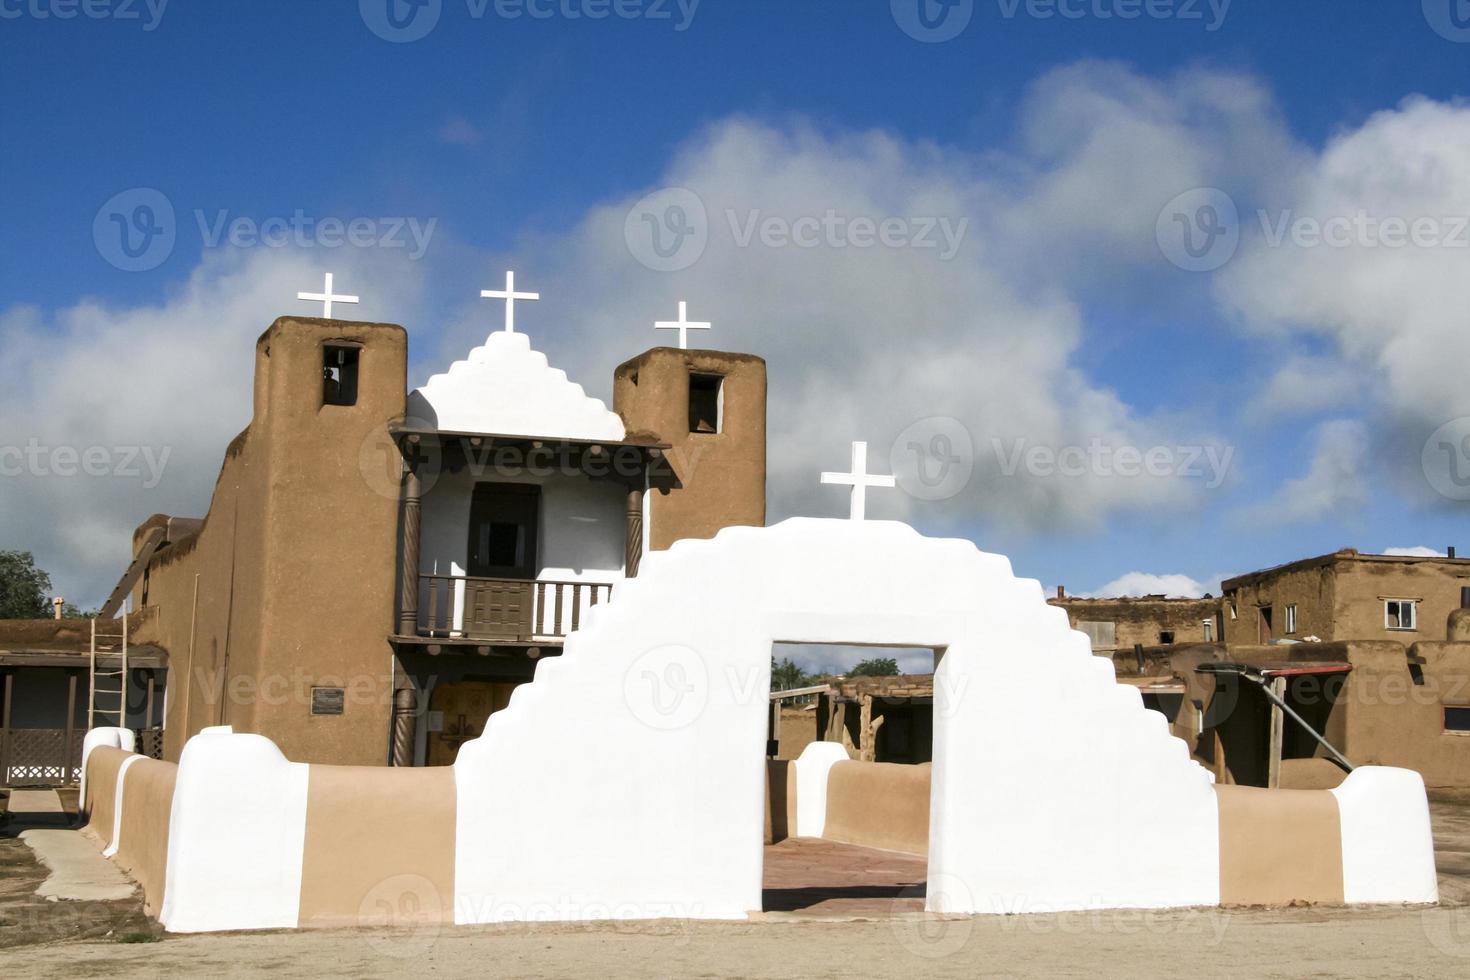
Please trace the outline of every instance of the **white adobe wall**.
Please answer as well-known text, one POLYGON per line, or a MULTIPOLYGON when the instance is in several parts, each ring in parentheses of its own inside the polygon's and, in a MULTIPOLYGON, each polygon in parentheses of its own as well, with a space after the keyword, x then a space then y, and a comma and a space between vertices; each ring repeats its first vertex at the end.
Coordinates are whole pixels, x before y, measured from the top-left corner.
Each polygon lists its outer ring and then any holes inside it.
POLYGON ((801 519, 765 529, 729 528, 710 541, 687 541, 646 557, 640 577, 625 581, 615 602, 592 611, 560 657, 540 661, 534 683, 518 688, 508 709, 492 716, 483 736, 462 746, 457 763, 456 922, 670 916, 738 919, 761 906, 765 719, 772 642, 864 643, 947 648, 937 672, 934 778, 929 881, 946 883, 929 900, 943 912, 986 912, 1214 904, 1219 901, 1217 809, 1209 777, 1133 689, 1117 685, 1108 661, 1091 656, 1085 635, 1069 630, 1065 613, 1046 604, 1038 582, 1014 578, 1008 561, 963 541, 926 539, 904 524, 801 519), (1023 688, 1053 691, 1045 710, 1014 692, 1023 688), (1147 826, 1151 848, 1119 848, 1147 826))
POLYGON ((544 354, 532 350, 526 333, 492 332, 485 343, 408 395, 407 417, 428 422, 440 430, 573 439, 619 441, 626 437, 622 420, 600 400, 589 397, 581 386, 569 380, 564 372, 550 367, 544 354))
MULTIPOLYGON (((927 906, 950 913, 1020 913, 1092 908, 1214 905, 1220 898, 1217 805, 1210 778, 1133 688, 1116 684, 1109 661, 1091 656, 1085 635, 1068 630, 1065 611, 1046 605, 1038 582, 1015 578, 1005 557, 978 552, 968 541, 926 539, 901 523, 793 520, 771 528, 733 528, 647 556, 641 577, 625 582, 614 602, 595 607, 558 657, 539 660, 534 683, 518 687, 507 709, 492 716, 482 737, 464 744, 455 765, 455 922, 665 917, 739 919, 761 908, 769 664, 773 642, 858 643, 945 648, 937 673, 927 906), (1044 705, 1015 693, 1026 688, 1047 691, 1044 705), (1149 847, 1123 847, 1144 832, 1149 847)), ((163 923, 177 932, 293 927, 299 918, 309 772, 262 737, 209 728, 185 745, 172 804, 163 923)), ((1347 901, 1434 901, 1434 859, 1422 779, 1410 771, 1364 767, 1335 790, 1341 812, 1347 901)), ((804 762, 824 777, 839 749, 813 746, 798 764, 798 834, 819 831, 803 804, 820 796, 802 782, 804 762)), ((121 740, 119 733, 93 732, 85 744, 121 740)))

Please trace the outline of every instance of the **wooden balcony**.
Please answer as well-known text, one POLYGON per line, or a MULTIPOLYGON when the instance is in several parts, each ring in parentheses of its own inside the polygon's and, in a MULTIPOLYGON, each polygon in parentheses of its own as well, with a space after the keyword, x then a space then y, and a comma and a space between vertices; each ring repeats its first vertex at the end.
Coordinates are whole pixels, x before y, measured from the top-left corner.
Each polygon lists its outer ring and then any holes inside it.
POLYGON ((535 643, 559 641, 580 626, 581 619, 590 608, 611 598, 611 583, 528 580, 439 575, 420 575, 417 617, 417 635, 428 638, 480 640, 503 643, 535 643))

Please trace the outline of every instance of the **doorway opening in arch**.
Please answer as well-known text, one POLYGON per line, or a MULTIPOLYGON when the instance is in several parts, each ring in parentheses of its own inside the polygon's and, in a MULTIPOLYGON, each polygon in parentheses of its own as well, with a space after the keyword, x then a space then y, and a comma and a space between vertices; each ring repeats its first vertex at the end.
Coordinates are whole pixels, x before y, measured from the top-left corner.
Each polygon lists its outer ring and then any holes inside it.
POLYGON ((924 908, 933 749, 934 670, 943 651, 925 647, 776 643, 772 650, 771 710, 768 716, 766 838, 763 872, 763 908, 767 911, 820 915, 920 911, 924 908), (823 771, 819 784, 825 796, 821 834, 811 833, 811 824, 797 827, 798 768, 817 764, 798 761, 815 742, 833 743, 826 756, 841 759, 823 771))

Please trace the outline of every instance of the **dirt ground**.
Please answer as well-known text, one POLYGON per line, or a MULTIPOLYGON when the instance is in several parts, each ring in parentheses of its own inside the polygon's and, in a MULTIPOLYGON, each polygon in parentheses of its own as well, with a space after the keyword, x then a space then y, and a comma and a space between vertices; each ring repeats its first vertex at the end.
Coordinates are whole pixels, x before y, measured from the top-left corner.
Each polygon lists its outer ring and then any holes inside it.
POLYGON ((29 894, 44 873, 21 842, 0 835, 0 977, 95 976, 119 977, 270 975, 277 978, 428 976, 824 977, 918 975, 927 977, 1136 976, 1273 977, 1445 977, 1470 975, 1470 799, 1437 799, 1433 806, 1443 905, 1432 908, 1405 908, 1136 911, 941 919, 921 914, 923 862, 897 855, 796 840, 767 851, 767 910, 758 921, 737 924, 688 922, 356 930, 165 936, 143 917, 137 900, 114 903, 46 903, 29 894))

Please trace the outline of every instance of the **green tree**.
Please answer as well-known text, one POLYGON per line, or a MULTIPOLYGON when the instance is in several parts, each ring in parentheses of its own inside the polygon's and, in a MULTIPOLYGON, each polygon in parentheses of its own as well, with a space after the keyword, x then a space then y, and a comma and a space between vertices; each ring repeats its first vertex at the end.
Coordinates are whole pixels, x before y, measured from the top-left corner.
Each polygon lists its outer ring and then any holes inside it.
POLYGON ((848 673, 848 677, 877 677, 896 676, 900 673, 895 658, 874 658, 860 662, 848 673))
POLYGON ((48 574, 35 566, 33 555, 29 552, 0 550, 0 619, 28 619, 49 618, 52 614, 48 595, 52 587, 48 574))
POLYGON ((771 689, 775 691, 791 690, 811 685, 814 679, 788 657, 779 662, 772 655, 771 668, 771 689))

